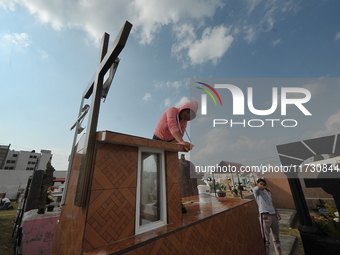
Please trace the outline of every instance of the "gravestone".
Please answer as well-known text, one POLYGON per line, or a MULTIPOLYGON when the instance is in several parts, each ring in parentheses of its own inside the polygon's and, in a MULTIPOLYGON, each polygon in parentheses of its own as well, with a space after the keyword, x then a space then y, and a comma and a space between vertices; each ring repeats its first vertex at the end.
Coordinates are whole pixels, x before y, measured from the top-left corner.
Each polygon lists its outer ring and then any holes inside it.
POLYGON ((46 204, 46 201, 47 191, 49 188, 53 183, 53 175, 54 169, 52 168, 53 169, 39 170, 35 170, 33 173, 32 179, 30 184, 29 191, 27 199, 25 208, 24 209, 25 212, 29 211, 33 209, 38 209, 38 213, 44 213, 46 204))
POLYGON ((197 186, 198 185, 197 180, 198 178, 202 178, 202 176, 195 173, 195 166, 189 161, 185 159, 184 154, 182 154, 180 159, 179 162, 180 178, 181 182, 181 197, 188 197, 196 195, 198 195, 198 191, 197 186))

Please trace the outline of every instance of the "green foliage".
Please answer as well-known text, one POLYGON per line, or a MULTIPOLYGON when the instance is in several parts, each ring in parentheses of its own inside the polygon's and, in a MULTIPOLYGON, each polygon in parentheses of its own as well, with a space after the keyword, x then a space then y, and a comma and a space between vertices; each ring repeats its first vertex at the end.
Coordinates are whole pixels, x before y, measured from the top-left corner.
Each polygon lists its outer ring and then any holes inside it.
POLYGON ((237 195, 238 195, 238 189, 234 188, 233 191, 234 194, 237 195))
POLYGON ((322 216, 318 217, 312 217, 313 224, 319 231, 320 235, 328 236, 333 237, 340 238, 340 231, 339 214, 337 209, 335 205, 330 201, 325 201, 324 203, 327 210, 329 214, 327 215, 322 216))
MULTIPOLYGON (((215 187, 217 191, 217 189, 224 190, 226 189, 226 184, 217 182, 215 182, 215 187)), ((214 185, 212 181, 210 184, 209 184, 212 189, 214 189, 214 185)))
POLYGON ((46 170, 54 170, 56 169, 52 166, 51 161, 47 161, 49 162, 46 164, 46 170))

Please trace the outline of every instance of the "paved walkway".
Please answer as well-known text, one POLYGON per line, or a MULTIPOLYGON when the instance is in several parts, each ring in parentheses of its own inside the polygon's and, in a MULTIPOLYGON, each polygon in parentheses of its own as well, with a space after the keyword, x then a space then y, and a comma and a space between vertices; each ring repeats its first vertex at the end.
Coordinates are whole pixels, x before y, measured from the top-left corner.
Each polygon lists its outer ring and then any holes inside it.
MULTIPOLYGON (((291 228, 295 217, 296 215, 296 211, 294 210, 282 209, 278 209, 279 212, 281 216, 280 227, 285 228, 291 228)), ((280 236, 282 255, 290 255, 291 252, 293 247, 296 240, 295 236, 284 235, 280 235, 280 236)), ((270 244, 271 254, 275 255, 274 246, 273 248, 272 240, 270 244)))

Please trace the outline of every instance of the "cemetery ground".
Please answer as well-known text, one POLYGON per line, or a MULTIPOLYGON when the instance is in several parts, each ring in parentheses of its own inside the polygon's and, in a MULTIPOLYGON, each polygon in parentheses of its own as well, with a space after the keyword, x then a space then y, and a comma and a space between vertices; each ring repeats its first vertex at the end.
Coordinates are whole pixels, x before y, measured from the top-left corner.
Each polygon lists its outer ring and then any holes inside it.
POLYGON ((282 235, 295 236, 296 238, 295 242, 292 248, 290 255, 302 255, 306 254, 304 252, 302 243, 299 231, 298 229, 299 223, 298 219, 295 219, 293 223, 292 224, 292 228, 285 227, 281 227, 280 225, 280 234, 282 235))
MULTIPOLYGON (((13 255, 14 253, 15 237, 17 236, 12 237, 13 228, 17 213, 17 204, 12 202, 14 209, 10 210, 0 211, 0 255, 13 255)), ((300 236, 299 232, 297 228, 299 224, 297 219, 292 223, 292 228, 280 227, 280 234, 285 235, 295 236, 296 240, 294 245, 291 251, 290 255, 303 255, 304 253, 300 236)))
POLYGON ((10 204, 15 208, 11 210, 4 210, 0 211, 0 254, 3 255, 13 255, 14 253, 14 249, 15 239, 16 235, 12 236, 13 229, 15 220, 17 215, 17 210, 18 204, 13 202, 10 204))

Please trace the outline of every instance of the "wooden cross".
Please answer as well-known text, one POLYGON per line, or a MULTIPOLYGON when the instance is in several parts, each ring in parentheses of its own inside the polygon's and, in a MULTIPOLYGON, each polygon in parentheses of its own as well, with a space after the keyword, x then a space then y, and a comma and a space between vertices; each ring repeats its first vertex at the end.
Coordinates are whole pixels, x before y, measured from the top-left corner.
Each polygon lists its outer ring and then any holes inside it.
MULTIPOLYGON (((91 175, 93 167, 93 161, 95 154, 95 149, 97 126, 100 107, 100 100, 106 97, 119 62, 118 56, 125 46, 127 40, 131 30, 132 24, 126 21, 108 51, 109 35, 110 34, 104 33, 101 44, 101 49, 98 66, 95 74, 89 83, 82 96, 78 117, 76 122, 71 129, 75 127, 75 132, 66 181, 68 181, 75 153, 75 149, 78 132, 83 130, 80 125, 87 112, 89 112, 88 121, 86 128, 81 164, 74 204, 80 207, 85 206, 86 204, 91 175), (92 94, 91 106, 85 105, 84 107, 84 100, 89 99, 92 94), (110 70, 108 79, 104 82, 104 75, 110 70)), ((66 182, 63 197, 65 197, 67 188, 67 184, 66 182)))

